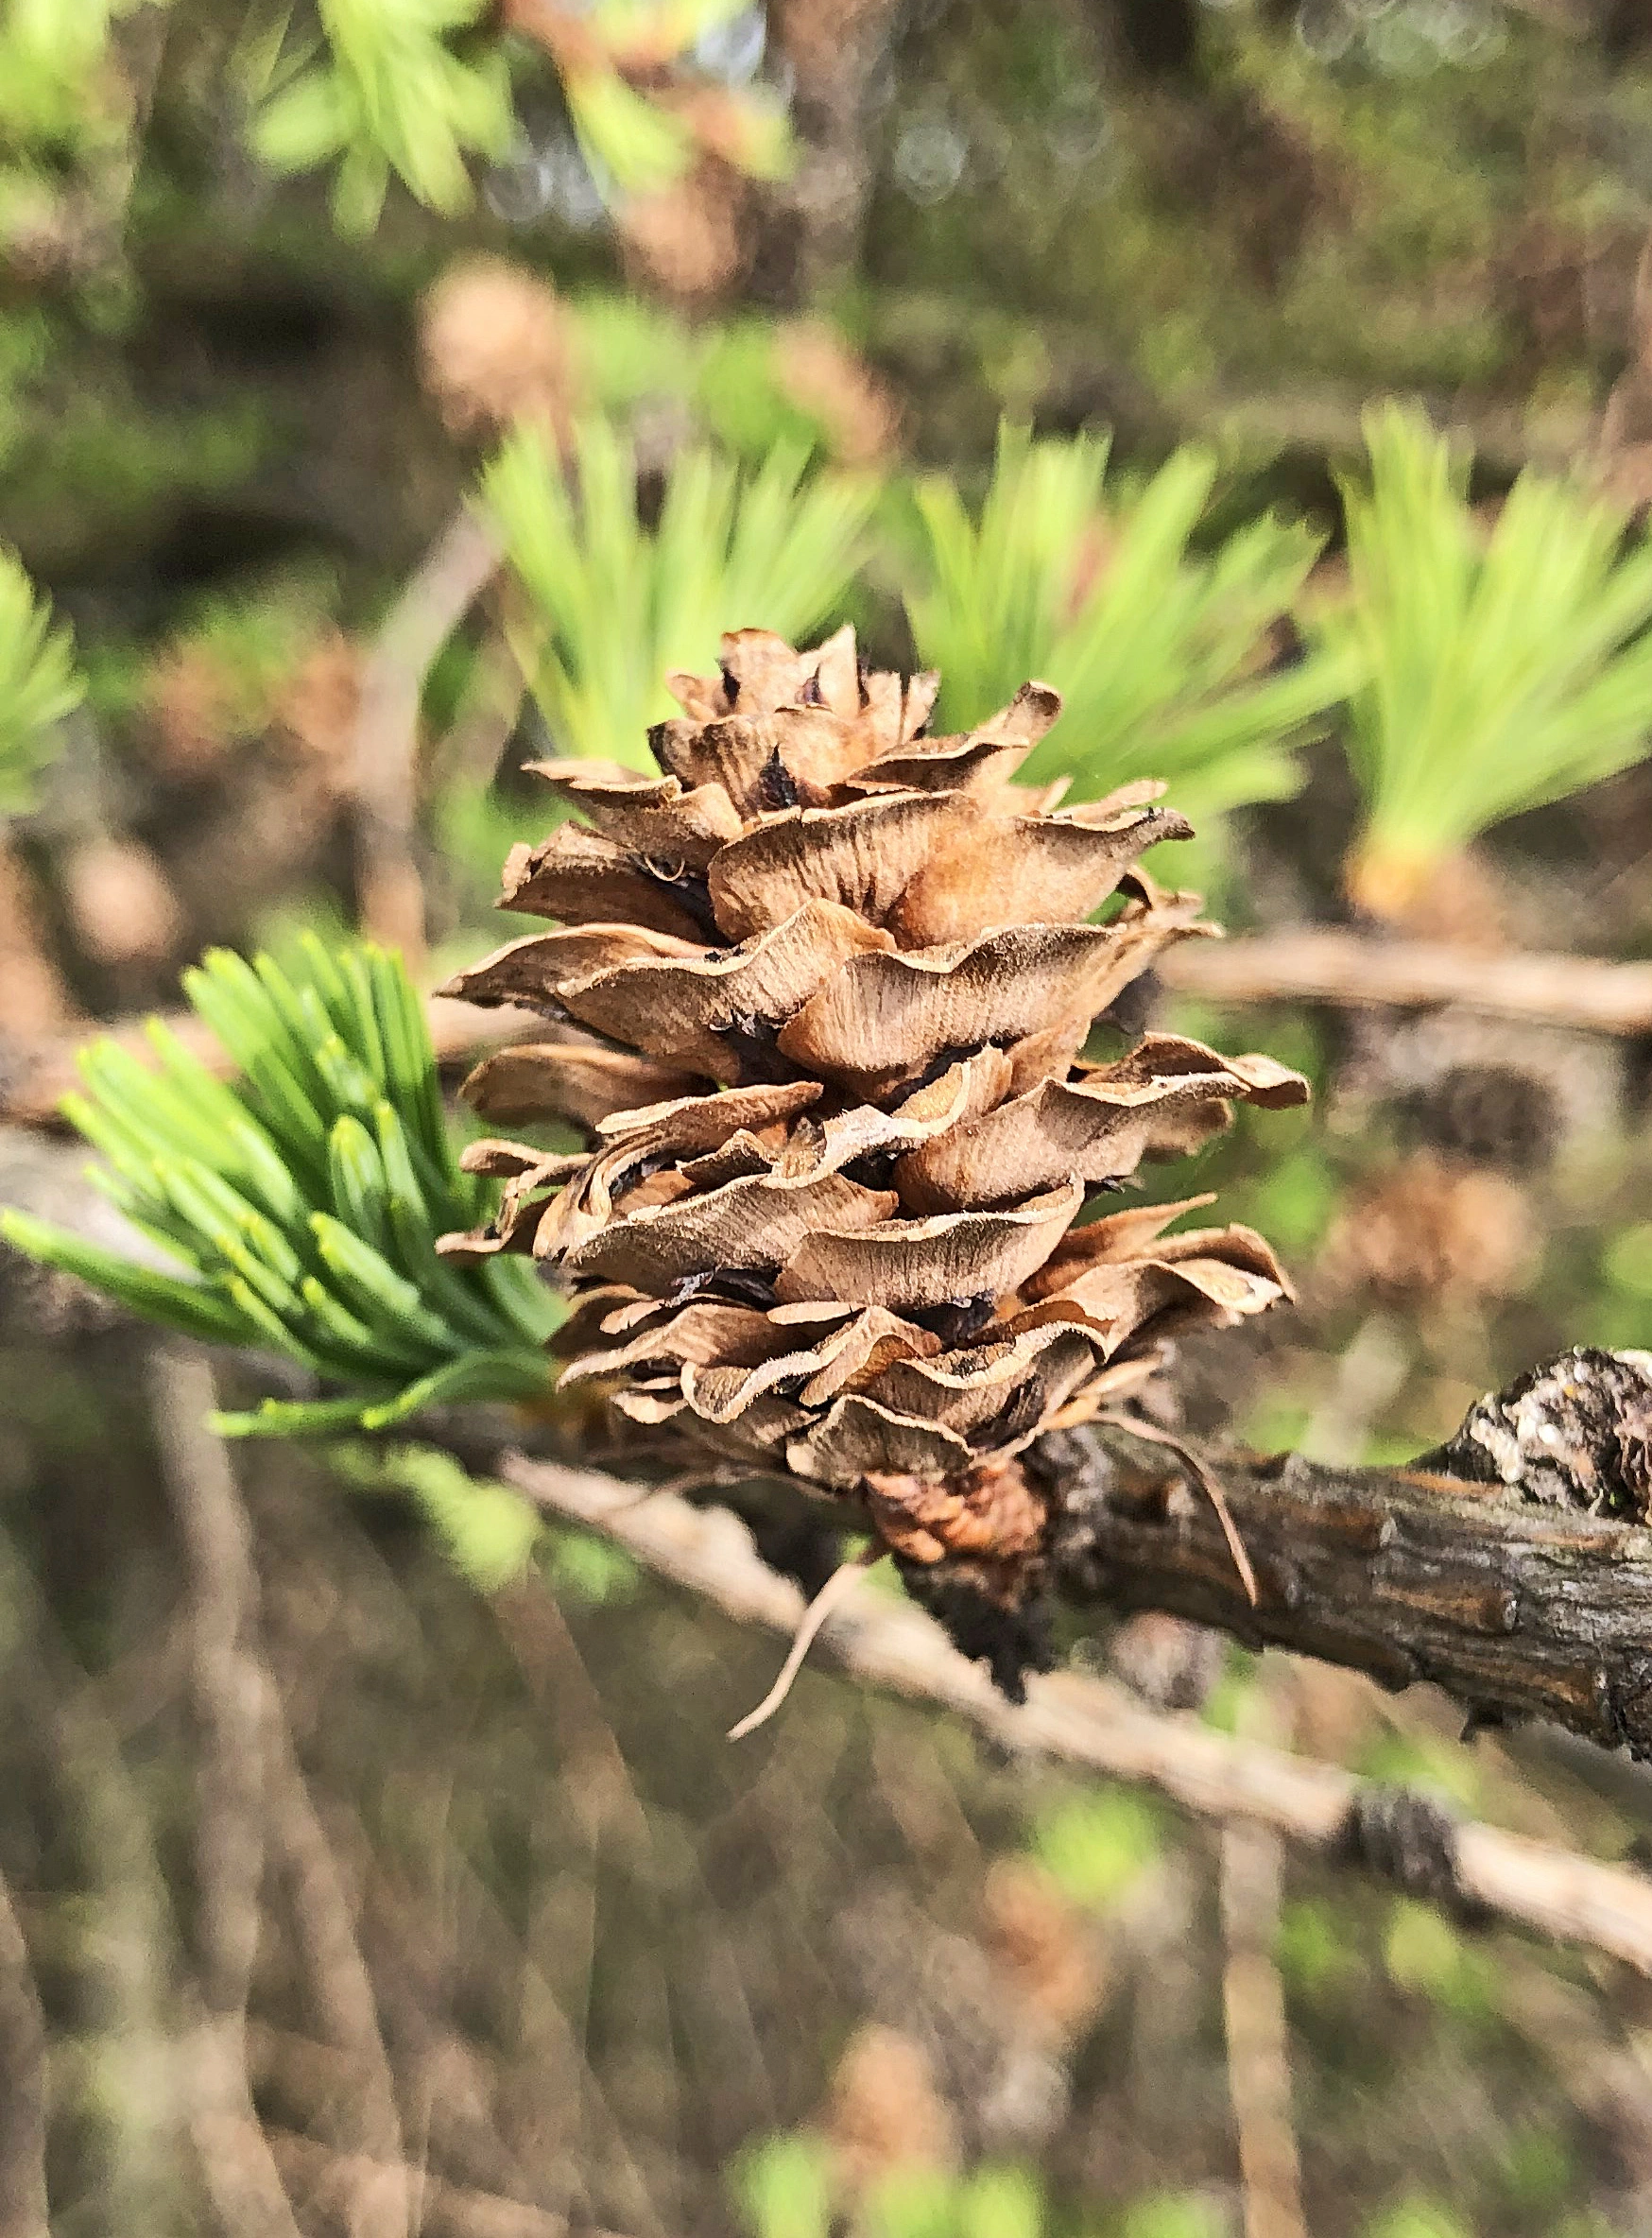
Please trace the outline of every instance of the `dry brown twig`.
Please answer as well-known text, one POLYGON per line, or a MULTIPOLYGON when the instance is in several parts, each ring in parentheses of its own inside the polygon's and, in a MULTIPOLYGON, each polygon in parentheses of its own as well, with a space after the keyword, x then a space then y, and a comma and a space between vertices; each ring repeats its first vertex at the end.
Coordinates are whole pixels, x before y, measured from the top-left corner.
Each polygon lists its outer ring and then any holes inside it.
MULTIPOLYGON (((315 2206, 332 2206, 348 2219, 351 2202, 374 2194, 401 2195, 417 2172, 364 2153, 342 2152, 318 2141, 287 2131, 276 2131, 268 2142, 277 2164, 291 2182, 315 2206)), ((425 2238, 568 2238, 570 2218, 525 2203, 425 2176, 421 2177, 422 2214, 421 2228, 425 2238)), ((581 2238, 607 2238, 605 2233, 585 2229, 581 2238)))
POLYGON ((255 1646, 257 1591, 248 1523, 226 1451, 206 1424, 216 1400, 211 1368, 198 1351, 177 1348, 157 1351, 151 1372, 156 1431, 188 1568, 194 1708, 200 1742, 196 1861, 202 2012, 194 2036, 188 2122, 209 2194, 226 2227, 254 2238, 297 2238, 298 2229, 276 2165, 254 2116, 247 2057, 247 2002, 260 1933, 260 1894, 264 1872, 262 1814, 268 1726, 275 1710, 273 1686, 255 1646))
MULTIPOLYGON (((1221 941, 1188 941, 1164 953, 1158 973, 1170 989, 1213 1002, 1239 1004, 1324 1002, 1337 1007, 1420 1009, 1449 1004, 1498 1016, 1632 1039, 1652 1035, 1652 964, 1609 962, 1578 955, 1528 954, 1490 955, 1429 942, 1381 939, 1332 927, 1304 927, 1221 941)), ((52 1125, 61 1094, 76 1084, 75 1059, 89 1029, 79 1025, 71 1034, 46 1033, 14 1050, 11 1072, 0 1088, 0 1124, 52 1125)), ((542 1032, 542 1021, 521 1009, 488 1009, 444 997, 432 997, 426 1008, 439 1059, 456 1064, 503 1043, 542 1032)), ((396 776, 389 822, 374 830, 399 832, 387 860, 411 861, 404 843, 411 830, 408 786, 396 776)), ((225 1064, 212 1038, 191 1013, 177 1013, 164 1021, 206 1061, 225 1064)), ((112 1028, 115 1038, 140 1051, 145 1045, 141 1024, 112 1028)), ((377 735, 409 741, 411 717, 397 731, 387 722, 377 735)), ((411 764, 390 754, 383 766, 407 775, 411 764)), ((367 917, 366 921, 387 938, 397 938, 389 923, 367 917)), ((413 891, 400 871, 389 883, 413 891)))
POLYGON ((1613 962, 1566 954, 1491 955, 1441 943, 1376 938, 1334 927, 1303 926, 1221 941, 1187 942, 1166 954, 1159 970, 1168 987, 1210 1000, 1241 1004, 1315 1001, 1353 1007, 1421 1008, 1448 1003, 1497 1016, 1635 1038, 1652 1033, 1652 964, 1613 962))
POLYGON ((1278 1834, 1261 1828, 1229 1826, 1221 1840, 1221 1905, 1227 1948, 1223 1974, 1223 1997, 1230 2079, 1245 2197, 1245 2238, 1307 2238, 1300 2195, 1300 2169, 1291 2106, 1289 2039, 1282 1981, 1271 1949, 1279 1922, 1283 1845, 1278 1834))
POLYGON ((353 777, 357 804, 356 855, 359 914, 366 930, 415 959, 422 952, 424 938, 423 890, 415 852, 420 702, 430 666, 497 569, 499 554, 480 521, 466 505, 454 516, 404 590, 379 632, 364 674, 353 751, 353 777))
POLYGON ((330 2042, 349 2057, 360 2082, 359 2131, 365 2162, 352 2226, 364 2238, 404 2238, 414 2226, 418 2172, 407 2166, 391 2065, 381 2029, 370 1975, 356 1935, 353 1908, 342 1873, 308 1791, 286 1722, 279 1717, 271 1728, 267 1816, 272 1848, 288 1885, 295 1937, 302 1957, 306 1988, 330 2042))
MULTIPOLYGON (((1308 2238, 1301 2195, 1301 2173, 1292 2105, 1289 2027, 1282 1985, 1274 1954, 1280 1920, 1285 1847, 1277 1830, 1231 1823, 1223 1829, 1218 1883, 1224 1945, 1223 1999, 1230 2083, 1243 2186, 1246 2238, 1308 2238)), ((1267 1692, 1258 1688, 1246 1705, 1240 1727, 1252 1738, 1271 1738, 1276 1720, 1267 1692)))

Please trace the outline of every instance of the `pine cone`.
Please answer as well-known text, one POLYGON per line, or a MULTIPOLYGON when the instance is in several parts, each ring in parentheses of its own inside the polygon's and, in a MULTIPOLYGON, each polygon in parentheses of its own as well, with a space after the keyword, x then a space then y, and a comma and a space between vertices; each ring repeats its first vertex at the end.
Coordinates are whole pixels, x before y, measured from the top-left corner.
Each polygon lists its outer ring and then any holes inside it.
POLYGON ((576 1305, 558 1338, 567 1384, 599 1377, 632 1420, 688 1433, 735 1463, 861 1501, 887 1544, 919 1563, 967 1556, 997 1595, 1014 1601, 1045 1533, 1045 1504, 1014 1459, 1034 1438, 1141 1387, 1178 1329, 1235 1322, 1284 1296, 1285 1281, 1264 1239, 1239 1227, 1164 1232, 1208 1198, 1124 1210, 1075 1226, 1093 1193, 1119 1189, 1143 1161, 1191 1151, 1230 1122, 1231 1101, 1298 1104, 1306 1083, 1265 1057, 1226 1058, 1181 1037, 1150 1035, 1108 1065, 1078 1061, 1094 1020, 1170 942, 1196 932, 1197 896, 1162 893, 1134 865, 1143 849, 1191 829, 1146 783, 1072 809, 1009 782, 1060 707, 1040 683, 967 736, 924 736, 938 679, 866 672, 848 628, 807 654, 755 629, 725 638, 719 675, 669 680, 684 714, 649 733, 662 778, 577 761, 537 767, 580 817, 507 862, 503 905, 562 922, 495 952, 443 990, 476 1003, 519 1003, 557 1020, 562 1037, 485 1060, 466 1086, 483 1114, 574 1118, 594 1137, 584 1158, 498 1140, 473 1145, 466 1162, 507 1184, 496 1221, 444 1247, 460 1255, 532 1250, 571 1288, 576 1305))

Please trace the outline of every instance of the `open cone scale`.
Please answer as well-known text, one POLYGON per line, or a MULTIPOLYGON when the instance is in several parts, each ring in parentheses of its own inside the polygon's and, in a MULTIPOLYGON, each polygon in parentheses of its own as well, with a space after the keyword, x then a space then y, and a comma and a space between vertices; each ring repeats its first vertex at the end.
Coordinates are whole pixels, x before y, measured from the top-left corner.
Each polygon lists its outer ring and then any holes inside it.
POLYGON ((1054 692, 1030 682, 1003 713, 962 737, 925 735, 938 680, 866 671, 848 628, 807 653, 756 629, 725 637, 718 675, 669 680, 683 713, 649 734, 661 776, 580 761, 537 766, 577 817, 507 862, 502 906, 559 921, 461 972, 443 992, 540 1010, 552 1023, 543 1041, 488 1059, 466 1085, 480 1112, 502 1121, 568 1118, 588 1130, 590 1151, 567 1157, 500 1138, 473 1145, 465 1162, 505 1183, 495 1221, 443 1247, 456 1255, 531 1250, 570 1289, 576 1309, 557 1338, 565 1383, 596 1378, 632 1420, 686 1433, 737 1467, 785 1473, 826 1494, 859 1501, 888 1545, 920 1564, 959 1557, 989 1593, 1014 1600, 1037 1562, 1045 1504, 1015 1460, 1033 1439, 1139 1390, 1189 1325, 1234 1323, 1284 1297, 1287 1283, 1265 1241, 1239 1226, 1166 1231, 1208 1198, 1080 1216, 1148 1161, 1187 1154, 1230 1123, 1231 1103, 1297 1104, 1307 1084, 1265 1056, 1226 1057, 1183 1037, 1150 1034, 1111 1063, 1080 1060, 1096 1020, 1169 943, 1202 932, 1196 896, 1162 892, 1136 866, 1144 849, 1190 830, 1147 783, 1067 810, 1058 787, 1022 788, 1015 771, 1060 711, 1054 692))

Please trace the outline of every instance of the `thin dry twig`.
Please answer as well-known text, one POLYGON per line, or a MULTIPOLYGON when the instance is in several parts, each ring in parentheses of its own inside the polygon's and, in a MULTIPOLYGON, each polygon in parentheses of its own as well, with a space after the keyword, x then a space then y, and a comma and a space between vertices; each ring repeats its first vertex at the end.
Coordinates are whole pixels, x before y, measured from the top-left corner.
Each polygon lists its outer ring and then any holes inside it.
POLYGON ((885 1548, 870 1545, 839 1566, 808 1604, 776 1680, 758 1706, 728 1730, 727 1740, 738 1741, 763 1726, 783 1705, 816 1637, 834 1610, 855 1582, 858 1575, 882 1558, 885 1548))
POLYGON ((466 505, 454 516, 406 585, 379 632, 365 671, 353 745, 353 780, 357 804, 356 862, 359 912, 365 928, 412 959, 423 952, 424 897, 415 850, 420 705, 430 666, 499 566, 497 549, 477 516, 466 505))
POLYGON ((6 1639, 6 1713, 16 1730, 34 1734, 60 1825, 73 1830, 82 1932, 76 1954, 73 2035, 54 2039, 51 2095, 78 2117, 78 2153, 62 2170, 76 2188, 56 2206, 69 2221, 95 2193, 108 2227, 135 2230, 167 2228, 175 2196, 173 2148, 177 2110, 171 2073, 168 1990, 176 1973, 172 1911, 147 1798, 123 1757, 121 1730, 110 1709, 107 1678, 93 1678, 72 1650, 14 1541, 0 1532, 0 1635, 6 1639))
POLYGON ((1237 1526, 1219 1479, 1196 1451, 1186 1441, 1138 1416, 1109 1412, 1096 1417, 1098 1422, 1146 1442, 1169 1450, 1182 1460, 1205 1494, 1219 1524, 1237 1574, 1252 1609, 1258 1605, 1260 1596, 1255 1571, 1237 1526))
POLYGON ((270 1720, 267 1823, 273 1847, 289 1883, 295 1939, 302 1954, 311 1999, 332 2043, 350 2056, 362 2085, 361 2110, 364 2154, 380 2170, 357 2201, 353 2228, 363 2238, 404 2238, 414 2226, 414 2172, 406 2164, 391 2065, 381 2029, 370 1975, 360 1945, 344 1880, 308 1791, 284 1715, 270 1720))
POLYGON ((1448 1003, 1493 1015, 1636 1039, 1652 1033, 1652 964, 1614 962, 1563 954, 1487 954, 1432 942, 1379 938, 1338 928, 1304 926, 1222 941, 1191 941, 1168 952, 1158 968, 1170 988, 1213 1001, 1242 1004, 1316 1001, 1353 1007, 1423 1008, 1448 1003))
POLYGON ((257 1589, 248 1521, 225 1448, 206 1425, 216 1401, 212 1371, 202 1353, 170 1347, 155 1353, 150 1374, 158 1441, 188 1567, 193 1704, 200 1743, 195 1851, 202 2012, 195 2033, 188 2123, 209 2194, 226 2229, 253 2238, 298 2238, 298 2227, 273 2159, 254 2116, 247 2054, 247 2003, 259 1939, 264 1856, 262 1816, 265 1756, 274 1689, 255 1646, 257 1589))
MULTIPOLYGON (((364 2153, 344 2153, 310 2138, 280 2130, 269 2141, 278 2165, 315 2208, 335 2208, 353 2230, 352 2203, 382 2193, 387 2199, 404 2195, 417 2172, 364 2153)), ((422 2238, 566 2238, 570 2228, 567 2217, 528 2204, 451 2183, 423 2175, 422 2238)), ((604 2232, 585 2231, 582 2238, 605 2238, 604 2232)))
MULTIPOLYGON (((1065 1674, 1031 1681, 1027 1704, 1015 1708, 914 1608, 892 1604, 860 1587, 838 1610, 823 1644, 844 1669, 869 1682, 960 1715, 1010 1751, 1066 1762, 1100 1774, 1155 1787, 1195 1816, 1267 1827, 1305 1850, 1391 1873, 1412 1887, 1427 1887, 1431 1848, 1437 1893, 1543 1936, 1591 1945, 1652 1978, 1652 1885, 1632 1872, 1488 1826, 1446 1821, 1437 1807, 1349 1772, 1217 1732, 1190 1720, 1148 1713, 1110 1682, 1065 1674), (1406 1843, 1393 1830, 1410 1814, 1421 1838, 1406 1843)), ((508 1452, 499 1462, 498 1474, 543 1508, 608 1535, 651 1571, 708 1599, 734 1620, 791 1635, 803 1610, 799 1590, 762 1563, 743 1525, 725 1511, 701 1512, 668 1495, 638 1506, 628 1483, 508 1452)))
MULTIPOLYGON (((1279 1927, 1285 1846, 1277 1831, 1254 1825, 1228 1824, 1221 1836, 1219 1874, 1221 1920, 1226 1954, 1223 1971, 1223 2000, 1230 2084, 1244 2195, 1245 2238, 1308 2238, 1301 2195, 1301 2170, 1292 2107, 1290 2040, 1282 1984, 1274 1953, 1279 1927)), ((1247 1705, 1260 1739, 1273 1724, 1265 1695, 1247 1705)))

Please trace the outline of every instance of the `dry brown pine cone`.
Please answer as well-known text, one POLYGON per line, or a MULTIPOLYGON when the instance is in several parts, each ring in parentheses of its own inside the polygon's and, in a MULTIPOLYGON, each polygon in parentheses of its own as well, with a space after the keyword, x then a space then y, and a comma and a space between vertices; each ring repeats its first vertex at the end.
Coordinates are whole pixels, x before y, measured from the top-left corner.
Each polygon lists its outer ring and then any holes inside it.
POLYGON ((756 629, 725 638, 719 675, 669 680, 684 713, 649 734, 662 778, 584 762, 538 767, 578 817, 507 862, 503 906, 562 921, 461 973, 444 991, 477 1002, 524 1004, 557 1021, 557 1038, 487 1059, 466 1086, 486 1116, 573 1119, 591 1132, 589 1156, 559 1156, 504 1140, 475 1144, 466 1163, 507 1183, 495 1223, 444 1247, 457 1255, 532 1250, 571 1289, 576 1310, 557 1338, 568 1381, 599 1377, 624 1415, 689 1434, 732 1461, 860 1500, 888 1545, 919 1563, 968 1557, 986 1589, 1012 1600, 1038 1553, 1046 1513, 1014 1457, 1034 1439, 1140 1387, 1180 1328, 1237 1322, 1286 1293, 1266 1242, 1237 1226, 1165 1234, 1189 1204, 1130 1208, 1076 1225, 1094 1193, 1120 1186, 1144 1159, 1185 1154, 1228 1124, 1235 1098, 1275 1107, 1302 1101, 1306 1083, 1265 1056, 1226 1059, 1194 1041, 1151 1034, 1111 1064, 1078 1061, 1093 1022, 1170 942, 1196 931, 1197 896, 1162 893, 1134 865, 1144 847, 1190 831, 1149 783, 1072 809, 1010 782, 1060 705, 1040 683, 967 736, 926 737, 937 678, 866 672, 848 628, 809 653, 756 629))

